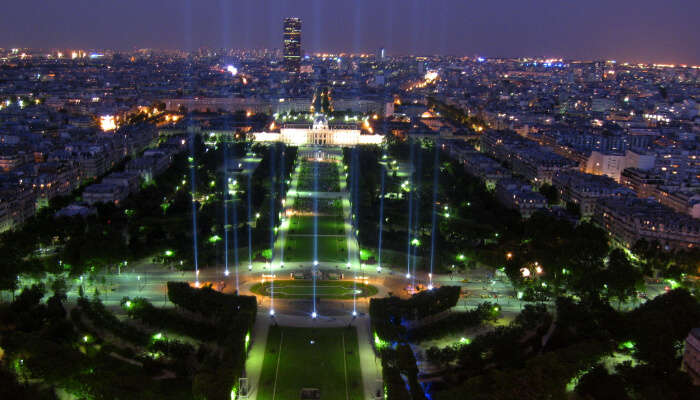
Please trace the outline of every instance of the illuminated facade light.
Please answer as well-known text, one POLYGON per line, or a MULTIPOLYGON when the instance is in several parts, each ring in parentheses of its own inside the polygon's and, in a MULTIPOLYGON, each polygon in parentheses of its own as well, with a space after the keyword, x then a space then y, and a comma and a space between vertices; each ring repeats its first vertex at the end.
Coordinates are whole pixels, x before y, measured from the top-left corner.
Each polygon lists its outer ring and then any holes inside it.
POLYGON ((100 128, 104 131, 106 132, 115 130, 117 127, 115 117, 112 115, 105 115, 100 117, 100 128))

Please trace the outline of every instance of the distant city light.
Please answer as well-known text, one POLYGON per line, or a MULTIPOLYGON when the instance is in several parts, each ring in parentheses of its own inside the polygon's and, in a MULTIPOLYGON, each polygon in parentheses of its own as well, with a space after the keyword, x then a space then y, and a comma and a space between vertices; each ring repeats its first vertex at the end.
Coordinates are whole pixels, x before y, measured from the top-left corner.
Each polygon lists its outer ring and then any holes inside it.
POLYGON ((229 72, 232 76, 236 76, 238 73, 238 69, 232 65, 228 65, 226 68, 226 71, 229 72))

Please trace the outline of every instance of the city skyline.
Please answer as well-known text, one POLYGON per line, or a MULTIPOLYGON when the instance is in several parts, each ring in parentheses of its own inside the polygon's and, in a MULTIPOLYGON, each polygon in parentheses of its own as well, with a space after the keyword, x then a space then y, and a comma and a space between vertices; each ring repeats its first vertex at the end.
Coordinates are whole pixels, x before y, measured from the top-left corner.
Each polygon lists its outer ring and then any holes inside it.
POLYGON ((612 59, 633 62, 685 64, 700 64, 700 27, 693 23, 692 16, 700 12, 700 3, 678 2, 658 8, 656 2, 622 0, 613 5, 597 0, 579 4, 564 4, 548 0, 540 1, 535 7, 511 1, 474 5, 448 0, 429 2, 415 0, 410 3, 391 1, 374 4, 367 1, 328 4, 318 1, 281 2, 274 0, 259 2, 242 1, 232 2, 208 0, 198 2, 180 1, 174 4, 157 1, 137 5, 129 0, 115 4, 85 4, 77 0, 69 0, 58 4, 29 2, 8 5, 0 19, 0 47, 118 49, 151 48, 193 50, 201 47, 216 48, 280 48, 280 25, 285 17, 298 17, 305 21, 304 53, 324 52, 371 53, 384 46, 388 55, 440 55, 500 57, 551 57, 571 59, 612 59), (43 9, 28 22, 25 16, 37 9, 43 9))

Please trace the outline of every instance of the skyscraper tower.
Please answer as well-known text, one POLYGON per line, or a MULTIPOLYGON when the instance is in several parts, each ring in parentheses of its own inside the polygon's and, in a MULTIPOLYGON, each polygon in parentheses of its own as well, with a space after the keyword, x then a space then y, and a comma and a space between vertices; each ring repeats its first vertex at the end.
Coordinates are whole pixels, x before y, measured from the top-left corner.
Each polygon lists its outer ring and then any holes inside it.
POLYGON ((301 28, 302 22, 300 18, 285 18, 284 23, 283 43, 284 51, 284 64, 286 71, 291 72, 298 73, 300 69, 301 57, 301 28))

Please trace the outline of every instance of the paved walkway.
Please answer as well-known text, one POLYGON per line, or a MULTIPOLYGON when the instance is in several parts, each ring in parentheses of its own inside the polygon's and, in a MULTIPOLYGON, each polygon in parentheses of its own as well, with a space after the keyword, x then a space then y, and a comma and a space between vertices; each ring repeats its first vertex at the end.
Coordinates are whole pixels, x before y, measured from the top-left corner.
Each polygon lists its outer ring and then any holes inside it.
POLYGON ((364 390, 366 399, 375 399, 377 391, 383 394, 383 385, 381 360, 375 354, 372 344, 373 338, 371 333, 369 316, 357 319, 357 330, 359 346, 359 353, 362 375, 364 390))
POLYGON ((270 323, 267 317, 258 313, 251 337, 251 346, 245 364, 245 373, 248 378, 250 391, 249 398, 256 399, 258 391, 260 379, 267 341, 268 334, 270 323))

